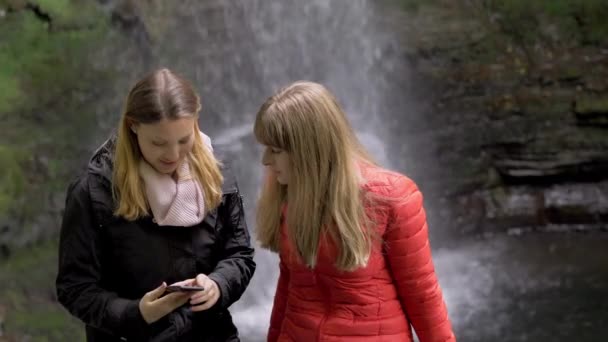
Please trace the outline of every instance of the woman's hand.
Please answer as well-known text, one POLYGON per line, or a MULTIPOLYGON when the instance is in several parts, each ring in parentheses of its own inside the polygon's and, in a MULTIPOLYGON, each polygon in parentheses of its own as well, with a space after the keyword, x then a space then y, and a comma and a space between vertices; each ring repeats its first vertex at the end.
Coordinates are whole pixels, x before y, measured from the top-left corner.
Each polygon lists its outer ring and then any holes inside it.
POLYGON ((213 306, 218 300, 221 294, 217 284, 210 278, 203 274, 199 274, 195 279, 193 285, 201 286, 205 289, 194 294, 190 297, 190 303, 192 306, 192 311, 202 311, 207 310, 213 306))
MULTIPOLYGON (((145 294, 139 302, 139 309, 142 316, 147 323, 151 324, 157 321, 174 310, 187 302, 190 295, 189 293, 179 292, 170 293, 164 296, 162 296, 167 286, 164 282, 159 287, 145 294)), ((175 283, 175 285, 186 285, 190 283, 183 282, 175 283)))

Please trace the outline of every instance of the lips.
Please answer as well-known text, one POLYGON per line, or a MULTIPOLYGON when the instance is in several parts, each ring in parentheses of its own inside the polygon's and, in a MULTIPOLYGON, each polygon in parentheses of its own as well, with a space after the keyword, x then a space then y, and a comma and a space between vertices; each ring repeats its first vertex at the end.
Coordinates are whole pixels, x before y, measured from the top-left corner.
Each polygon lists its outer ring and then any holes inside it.
POLYGON ((177 163, 177 161, 172 162, 168 162, 166 161, 160 160, 160 163, 164 166, 168 167, 175 166, 177 163))

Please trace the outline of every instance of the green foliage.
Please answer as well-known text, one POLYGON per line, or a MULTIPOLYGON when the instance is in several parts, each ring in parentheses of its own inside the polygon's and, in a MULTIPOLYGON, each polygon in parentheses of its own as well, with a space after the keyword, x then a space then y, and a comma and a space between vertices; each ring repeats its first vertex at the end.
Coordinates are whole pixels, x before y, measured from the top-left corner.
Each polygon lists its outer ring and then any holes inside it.
POLYGON ((56 190, 69 163, 66 157, 66 146, 78 146, 95 122, 93 112, 84 105, 95 93, 90 89, 95 80, 102 80, 103 76, 91 67, 88 56, 105 35, 108 27, 105 18, 92 2, 80 0, 43 0, 28 3, 50 16, 50 21, 40 17, 31 9, 16 0, 0 3, 0 8, 13 8, 0 21, 0 119, 7 128, 0 137, 0 167, 4 171, 0 179, 0 215, 16 209, 17 217, 29 217, 29 210, 37 210, 46 203, 39 203, 47 198, 46 193, 56 190), (38 157, 42 155, 47 162, 32 168, 32 162, 38 157), (33 205, 27 207, 18 206, 24 200, 33 205))
MULTIPOLYGON (((4 121, 6 118, 6 112, 11 108, 15 107, 21 99, 21 94, 19 91, 19 85, 15 77, 4 72, 0 72, 0 119, 4 121)), ((0 64, 2 63, 0 55, 0 64)))
POLYGON ((21 195, 25 186, 25 181, 21 164, 23 157, 17 150, 4 145, 0 145, 0 169, 3 170, 0 176, 0 215, 5 214, 11 206, 15 198, 21 195))
POLYGON ((0 89, 7 89, 11 99, 17 99, 21 101, 0 101, 6 104, 12 103, 11 107, 26 106, 28 110, 34 107, 42 107, 50 101, 58 98, 65 97, 65 88, 69 86, 78 85, 81 74, 77 67, 83 67, 83 57, 92 47, 93 42, 99 39, 104 31, 105 26, 101 25, 93 29, 52 32, 48 30, 48 24, 40 20, 29 10, 9 15, 5 20, 0 21, 0 35, 9 38, 0 42, 0 65, 3 65, 0 81, 0 89))
POLYGON ((47 13, 52 19, 53 25, 60 27, 71 27, 69 28, 88 26, 96 26, 103 17, 99 15, 98 11, 93 2, 77 0, 35 0, 34 3, 38 5, 42 12, 47 13))
POLYGON ((85 341, 82 324, 68 314, 54 299, 54 284, 57 260, 57 241, 48 241, 46 243, 17 251, 13 256, 5 262, 0 264, 0 281, 3 285, 0 289, 0 297, 7 310, 7 315, 4 328, 5 332, 10 335, 28 336, 27 340, 34 341, 85 341))

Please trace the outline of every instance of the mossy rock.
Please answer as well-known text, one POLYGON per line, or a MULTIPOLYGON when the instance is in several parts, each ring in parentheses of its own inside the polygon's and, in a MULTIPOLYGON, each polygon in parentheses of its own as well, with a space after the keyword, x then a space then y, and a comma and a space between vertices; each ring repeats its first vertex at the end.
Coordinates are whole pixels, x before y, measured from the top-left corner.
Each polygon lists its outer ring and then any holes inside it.
POLYGON ((99 10, 97 5, 93 1, 79 0, 32 0, 28 1, 24 0, 0 0, 0 9, 4 9, 9 10, 14 13, 15 12, 27 11, 36 14, 40 20, 50 23, 57 29, 66 28, 70 28, 89 27, 98 23, 104 17, 99 15, 99 10))
POLYGON ((586 125, 608 126, 608 95, 585 95, 587 96, 582 96, 576 99, 574 106, 574 113, 579 124, 586 125))
POLYGON ((556 94, 550 93, 551 89, 540 89, 520 88, 516 94, 515 101, 519 106, 523 114, 532 119, 545 120, 550 119, 567 119, 570 115, 572 101, 573 95, 569 94, 556 94))
POLYGON ((22 195, 26 184, 24 175, 24 171, 21 165, 24 159, 21 151, 9 147, 4 145, 0 145, 0 169, 3 170, 0 176, 0 215, 7 213, 12 208, 16 198, 22 195))
POLYGON ((28 1, 24 0, 0 0, 0 8, 5 9, 16 11, 14 10, 20 10, 26 7, 28 1))
POLYGON ((608 95, 598 96, 589 95, 587 96, 580 97, 576 100, 576 104, 574 109, 577 114, 601 113, 608 114, 608 95))
POLYGON ((4 333, 8 336, 27 336, 29 341, 85 341, 84 329, 81 323, 69 315, 54 298, 54 279, 56 275, 57 252, 58 248, 56 240, 28 247, 15 252, 8 260, 0 264, 0 280, 3 285, 0 291, 0 297, 7 311, 4 323, 4 333))
POLYGON ((0 63, 3 67, 0 76, 0 104, 5 104, 0 112, 6 113, 13 108, 24 106, 30 108, 38 105, 42 105, 51 100, 65 98, 61 92, 66 85, 79 84, 81 75, 77 70, 78 62, 83 63, 84 57, 94 41, 100 39, 105 31, 106 26, 101 24, 87 30, 68 30, 56 32, 49 32, 47 23, 40 20, 29 10, 8 15, 5 20, 0 22, 0 36, 7 37, 0 45, 0 63))
POLYGON ((96 46, 105 44, 109 30, 109 19, 95 3, 82 0, 30 1, 24 6, 18 1, 0 0, 0 9, 7 8, 0 22, 0 106, 0 119, 7 128, 0 137, 0 168, 3 172, 0 176, 0 217, 21 222, 18 231, 11 232, 11 236, 23 234, 41 212, 41 208, 49 210, 48 202, 55 191, 63 191, 68 173, 78 155, 64 153, 68 149, 83 144, 96 122, 93 107, 99 92, 110 84, 103 70, 96 69, 90 61, 90 55, 96 51, 96 46))

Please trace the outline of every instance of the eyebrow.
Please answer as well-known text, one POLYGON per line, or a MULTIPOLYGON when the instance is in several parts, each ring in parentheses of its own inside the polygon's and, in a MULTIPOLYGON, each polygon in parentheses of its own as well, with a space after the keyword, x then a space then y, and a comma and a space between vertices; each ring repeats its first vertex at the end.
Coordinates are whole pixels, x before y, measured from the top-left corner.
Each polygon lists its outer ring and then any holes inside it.
MULTIPOLYGON (((154 137, 153 140, 156 142, 162 143, 166 143, 166 140, 162 138, 158 137, 154 137)), ((193 134, 194 133, 190 133, 190 134, 179 139, 178 141, 183 141, 189 139, 193 134)))

